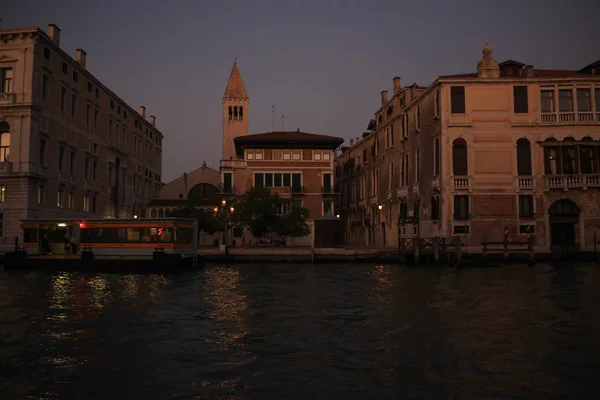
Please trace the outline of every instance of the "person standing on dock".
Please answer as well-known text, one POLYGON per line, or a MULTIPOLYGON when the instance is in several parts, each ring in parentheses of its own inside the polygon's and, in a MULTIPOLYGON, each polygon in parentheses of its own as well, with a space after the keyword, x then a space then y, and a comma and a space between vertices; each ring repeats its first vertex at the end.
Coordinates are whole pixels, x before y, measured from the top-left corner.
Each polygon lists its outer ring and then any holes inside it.
POLYGON ((51 250, 48 239, 47 234, 44 234, 42 241, 42 249, 44 250, 46 254, 51 256, 52 255, 51 250))
POLYGON ((64 254, 68 256, 72 255, 71 254, 71 239, 69 235, 67 234, 65 234, 64 239, 64 254))

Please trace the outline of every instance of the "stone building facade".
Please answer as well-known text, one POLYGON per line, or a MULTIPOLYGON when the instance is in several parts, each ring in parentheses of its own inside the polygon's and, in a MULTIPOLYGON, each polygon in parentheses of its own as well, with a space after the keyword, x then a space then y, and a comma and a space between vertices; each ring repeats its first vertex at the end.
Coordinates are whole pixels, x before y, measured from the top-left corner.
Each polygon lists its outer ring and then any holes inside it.
MULTIPOLYGON (((592 250, 595 240, 600 242, 599 208, 600 174, 600 61, 577 70, 552 70, 540 69, 512 60, 499 63, 493 58, 491 48, 487 42, 475 73, 441 76, 412 101, 405 103, 401 112, 403 123, 396 139, 403 149, 403 160, 393 166, 391 158, 380 171, 397 169, 399 188, 375 199, 372 203, 382 205, 382 209, 398 204, 399 215, 396 225, 401 237, 425 237, 462 235, 471 251, 479 251, 482 241, 502 241, 507 230, 511 240, 524 240, 532 234, 538 252, 566 249, 592 250)), ((344 153, 336 160, 336 165, 344 169, 344 153)))
POLYGON ((36 27, 0 29, 0 180, 1 250, 5 251, 13 245, 15 236, 21 237, 20 220, 25 219, 65 219, 109 217, 130 217, 144 214, 145 204, 159 192, 162 167, 162 134, 156 127, 156 118, 151 115, 147 121, 145 107, 134 110, 86 69, 86 52, 79 48, 74 59, 60 48, 60 29, 55 25, 49 25, 47 33, 36 27))

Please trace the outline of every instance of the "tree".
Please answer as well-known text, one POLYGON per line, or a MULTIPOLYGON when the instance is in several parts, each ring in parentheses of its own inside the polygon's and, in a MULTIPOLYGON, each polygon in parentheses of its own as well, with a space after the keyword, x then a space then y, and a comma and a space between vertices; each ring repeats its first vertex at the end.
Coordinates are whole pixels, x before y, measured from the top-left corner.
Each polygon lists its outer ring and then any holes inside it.
POLYGON ((211 235, 221 230, 221 223, 215 216, 212 210, 205 207, 199 206, 193 202, 189 202, 186 207, 175 210, 171 213, 173 217, 194 219, 197 220, 198 226, 198 230, 211 235))
POLYGON ((281 200, 277 194, 271 194, 268 189, 257 187, 253 187, 251 190, 235 198, 234 203, 235 210, 233 218, 234 222, 239 226, 244 226, 248 228, 254 237, 258 238, 263 237, 267 234, 275 231, 279 224, 278 210, 281 203, 281 200))
POLYGON ((306 221, 306 217, 308 213, 308 210, 304 208, 291 206, 292 207, 289 213, 281 215, 279 219, 279 223, 275 232, 284 239, 289 236, 293 238, 306 236, 312 232, 306 221))

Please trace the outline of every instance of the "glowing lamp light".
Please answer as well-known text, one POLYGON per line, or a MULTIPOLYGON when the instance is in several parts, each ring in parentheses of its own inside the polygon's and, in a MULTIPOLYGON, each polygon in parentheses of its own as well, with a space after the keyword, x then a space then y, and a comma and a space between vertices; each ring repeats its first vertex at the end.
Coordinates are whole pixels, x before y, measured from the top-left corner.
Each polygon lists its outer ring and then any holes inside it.
POLYGON ((335 216, 338 218, 340 218, 340 215, 338 214, 335 216))
POLYGON ((136 219, 139 217, 136 215, 134 215, 133 218, 136 219))
POLYGON ((86 228, 86 226, 85 222, 81 222, 79 225, 80 228, 86 228))
POLYGON ((231 208, 230 206, 230 212, 233 213, 235 209, 234 209, 233 205, 231 208))
POLYGON ((218 208, 216 206, 213 210, 214 213, 217 213, 218 212, 218 208))
POLYGON ((382 205, 378 205, 378 209, 381 210, 382 210, 383 206, 382 205))
POLYGON ((60 227, 66 227, 67 226, 66 223, 58 223, 57 226, 60 227))
POLYGON ((226 200, 222 200, 222 206, 225 207, 226 205, 226 200))

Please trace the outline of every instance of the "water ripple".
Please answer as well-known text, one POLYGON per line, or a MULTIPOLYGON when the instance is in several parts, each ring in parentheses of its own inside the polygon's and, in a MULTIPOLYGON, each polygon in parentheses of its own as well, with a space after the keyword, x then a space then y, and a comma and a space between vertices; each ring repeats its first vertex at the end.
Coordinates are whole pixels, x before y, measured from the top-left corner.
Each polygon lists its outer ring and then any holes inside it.
POLYGON ((403 267, 388 265, 284 265, 211 266, 202 271, 177 276, 58 273, 0 274, 0 392, 5 399, 95 399, 118 398, 179 399, 208 398, 246 399, 315 398, 437 399, 586 398, 596 390, 594 371, 600 369, 597 314, 600 310, 600 271, 595 266, 559 267, 547 265, 465 270, 403 267))

